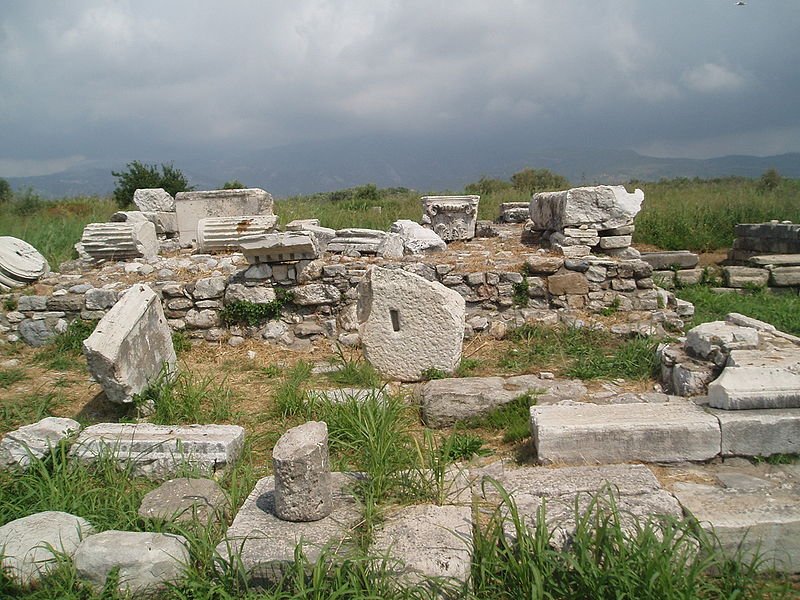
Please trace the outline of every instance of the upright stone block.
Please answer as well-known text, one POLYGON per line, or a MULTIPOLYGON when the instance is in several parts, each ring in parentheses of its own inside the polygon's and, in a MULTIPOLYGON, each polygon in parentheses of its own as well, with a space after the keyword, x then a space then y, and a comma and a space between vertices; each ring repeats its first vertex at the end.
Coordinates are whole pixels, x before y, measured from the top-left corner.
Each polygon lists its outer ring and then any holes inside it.
POLYGON ((444 286, 403 270, 372 267, 364 276, 358 288, 358 316, 361 338, 366 358, 383 376, 404 381, 420 380, 424 371, 433 367, 451 373, 460 362, 465 322, 465 300, 459 293, 444 286))
POLYGON ((197 224, 200 219, 211 217, 234 217, 246 215, 255 215, 268 216, 273 215, 273 199, 269 193, 258 188, 242 189, 184 192, 179 192, 175 199, 180 242, 184 244, 196 241, 197 224))
POLYGON ((556 192, 546 192, 534 194, 529 206, 530 216, 536 229, 543 230, 560 231, 567 227, 579 227, 583 225, 599 230, 607 230, 630 225, 640 210, 645 194, 638 188, 631 194, 622 186, 595 186, 589 187, 573 188, 569 190, 556 192))
POLYGON ((531 426, 539 460, 545 463, 607 463, 637 461, 650 462, 707 461, 720 453, 721 435, 718 420, 693 403, 677 401, 657 404, 646 403, 609 405, 583 404, 531 407, 531 426))
POLYGON ((100 321, 91 335, 82 343, 91 376, 101 385, 109 400, 118 403, 129 403, 133 401, 133 396, 143 391, 165 368, 167 373, 174 373, 177 360, 169 328, 159 298, 148 285, 138 284, 131 287, 100 321))
POLYGON ((469 240, 474 237, 475 233, 480 196, 473 195, 465 196, 426 196, 421 198, 425 220, 429 221, 432 229, 443 241, 469 240))
POLYGON ((255 215, 253 216, 221 217, 213 217, 203 218, 198 221, 196 238, 199 252, 239 251, 243 242, 266 235, 273 231, 279 219, 273 215, 255 215))
POLYGON ((316 521, 328 516, 332 510, 332 504, 327 425, 323 422, 311 421, 286 431, 278 441, 273 450, 273 470, 275 474, 275 514, 283 520, 305 522, 316 521))
POLYGON ((101 458, 109 458, 118 462, 124 467, 130 463, 134 474, 156 479, 164 479, 179 475, 186 467, 196 469, 205 474, 211 474, 226 469, 239 457, 244 443, 244 431, 242 427, 231 425, 197 425, 173 426, 148 424, 101 423, 87 427, 83 430, 70 450, 70 457, 82 463, 92 463, 101 458))
POLYGON ((81 258, 94 261, 107 260, 125 260, 135 258, 152 258, 158 254, 159 247, 155 226, 151 221, 138 221, 115 222, 105 223, 91 223, 85 226, 81 239, 75 246, 76 250, 81 258))

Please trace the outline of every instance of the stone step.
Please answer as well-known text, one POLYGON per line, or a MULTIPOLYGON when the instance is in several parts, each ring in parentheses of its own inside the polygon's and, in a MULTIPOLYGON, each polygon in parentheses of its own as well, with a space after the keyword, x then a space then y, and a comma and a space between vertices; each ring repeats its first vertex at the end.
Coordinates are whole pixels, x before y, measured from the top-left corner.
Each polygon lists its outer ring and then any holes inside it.
POLYGON ((721 443, 720 427, 717 418, 691 402, 676 401, 656 404, 646 403, 601 405, 576 403, 568 405, 538 406, 531 407, 531 427, 538 458, 543 463, 576 463, 603 464, 632 461, 663 463, 709 460, 720 453, 721 443))
POLYGON ((85 463, 92 463, 102 459, 109 459, 118 463, 124 468, 130 464, 134 474, 156 479, 164 479, 181 474, 187 470, 197 470, 204 474, 211 474, 225 469, 238 459, 244 444, 244 428, 233 425, 200 425, 172 426, 147 424, 102 423, 88 427, 81 432, 69 453, 72 459, 85 463))
POLYGON ((777 454, 800 454, 800 409, 733 410, 712 410, 708 411, 719 420, 721 431, 721 452, 723 456, 753 456, 766 457, 777 454))

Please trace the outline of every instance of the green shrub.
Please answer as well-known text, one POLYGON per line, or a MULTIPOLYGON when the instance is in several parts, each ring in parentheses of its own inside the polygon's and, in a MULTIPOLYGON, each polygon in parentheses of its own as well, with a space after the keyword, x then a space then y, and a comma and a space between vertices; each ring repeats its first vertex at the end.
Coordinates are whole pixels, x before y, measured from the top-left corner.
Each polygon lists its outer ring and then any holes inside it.
POLYGON ((34 192, 32 188, 28 188, 13 195, 13 201, 10 206, 13 213, 20 216, 29 216, 41 210, 47 204, 38 194, 34 192))
POLYGON ((382 382, 379 374, 370 363, 359 356, 347 355, 341 345, 337 344, 336 356, 333 362, 338 368, 337 370, 327 374, 328 378, 333 382, 338 384, 369 388, 376 388, 381 386, 382 382))
POLYGON ((421 379, 426 381, 433 380, 444 379, 448 377, 448 374, 444 371, 436 367, 429 367, 422 371, 421 375, 421 379))
POLYGON ((148 165, 136 160, 126 164, 127 170, 118 172, 112 170, 112 174, 117 180, 116 186, 113 192, 113 196, 118 206, 124 208, 132 203, 134 194, 137 189, 148 188, 162 188, 173 196, 179 192, 195 189, 188 185, 188 180, 184 174, 171 164, 161 164, 160 171, 156 165, 148 165))
POLYGON ((235 180, 228 181, 224 183, 221 189, 227 190, 228 189, 244 189, 247 187, 242 182, 237 179, 233 179, 235 180))
POLYGON ((257 326, 274 319, 278 318, 284 305, 291 301, 291 293, 279 288, 277 291, 277 296, 275 300, 265 303, 254 303, 247 301, 237 301, 229 303, 220 311, 220 318, 227 325, 238 325, 257 326))
POLYGON ((4 178, 0 178, 0 204, 4 204, 11 201, 13 197, 13 192, 11 187, 8 181, 4 178))
POLYGON ((570 187, 569 181, 564 177, 553 172, 548 169, 537 169, 527 168, 515 173, 511 177, 511 183, 516 190, 530 194, 538 192, 564 190, 570 187))
POLYGON ((513 188, 511 183, 503 180, 490 178, 483 176, 476 182, 467 184, 464 189, 466 194, 485 196, 513 188))

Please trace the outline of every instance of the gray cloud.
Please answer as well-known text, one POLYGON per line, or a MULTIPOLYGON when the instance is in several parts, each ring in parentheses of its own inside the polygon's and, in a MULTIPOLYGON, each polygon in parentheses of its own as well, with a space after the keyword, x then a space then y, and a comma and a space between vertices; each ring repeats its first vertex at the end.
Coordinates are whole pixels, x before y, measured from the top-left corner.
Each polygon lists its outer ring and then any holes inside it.
POLYGON ((800 8, 795 0, 751 1, 743 8, 728 0, 527 2, 523 1, 398 2, 374 0, 267 2, 132 1, 4 2, 0 24, 0 127, 7 141, 0 150, 0 169, 10 176, 18 164, 29 173, 38 160, 44 170, 76 156, 169 159, 171 154, 204 148, 261 148, 294 142, 374 133, 441 134, 456 131, 529 133, 532 143, 636 148, 664 155, 707 156, 733 152, 766 153, 800 150, 800 78, 795 67, 800 61, 800 8))

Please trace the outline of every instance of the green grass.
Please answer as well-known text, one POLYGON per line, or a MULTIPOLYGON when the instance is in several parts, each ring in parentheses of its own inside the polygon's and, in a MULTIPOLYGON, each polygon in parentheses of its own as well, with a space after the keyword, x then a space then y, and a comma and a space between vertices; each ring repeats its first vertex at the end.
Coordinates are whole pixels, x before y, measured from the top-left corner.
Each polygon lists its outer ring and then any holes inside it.
POLYGON ((623 340, 606 331, 585 328, 553 327, 527 324, 513 330, 508 335, 515 345, 500 357, 499 363, 502 368, 514 372, 519 372, 551 365, 557 363, 563 366, 563 375, 585 379, 608 378, 643 379, 653 376, 658 366, 656 355, 657 340, 641 337, 636 337, 623 340))
POLYGON ((145 390, 134 398, 134 403, 138 406, 151 407, 154 411, 149 420, 157 424, 202 424, 226 422, 232 418, 232 392, 225 382, 217 384, 212 375, 203 376, 187 371, 180 371, 173 378, 167 377, 167 370, 163 369, 157 379, 145 390))
POLYGON ((338 369, 327 374, 328 379, 334 383, 341 385, 368 388, 379 388, 382 384, 381 377, 372 365, 362 357, 353 353, 348 354, 342 346, 337 345, 336 354, 332 362, 338 369))
MULTIPOLYGON (((307 404, 305 387, 312 373, 312 365, 304 361, 298 361, 292 368, 287 371, 275 391, 275 405, 277 413, 284 418, 299 415, 305 408, 307 404)), ((273 375, 268 375, 271 379, 273 375)))
POLYGON ((24 425, 36 422, 47 416, 52 416, 51 410, 65 400, 62 396, 54 392, 44 392, 40 390, 21 398, 0 398, 0 434, 10 431, 24 425))
POLYGON ((518 396, 508 403, 490 411, 485 415, 468 419, 459 424, 459 427, 470 429, 485 429, 497 431, 503 431, 503 441, 507 443, 515 443, 530 436, 530 407, 536 404, 536 393, 528 392, 518 396))
POLYGON ((6 369, 0 369, 0 388, 7 388, 16 383, 28 379, 26 372, 22 369, 18 368, 8 368, 6 369))
POLYGON ((36 353, 35 360, 43 364, 50 369, 60 371, 85 367, 85 362, 82 358, 82 342, 89 337, 96 327, 97 321, 85 321, 79 318, 72 321, 68 326, 65 332, 58 334, 45 346, 36 353))
POLYGON ((94 222, 106 222, 117 209, 116 205, 108 199, 93 197, 85 197, 55 202, 28 203, 29 207, 24 210, 14 202, 0 206, 0 230, 6 235, 22 239, 35 247, 46 258, 53 269, 57 270, 60 264, 74 257, 74 244, 80 240, 85 225, 94 222))
POLYGON ((707 286, 689 286, 675 290, 676 296, 695 304, 695 313, 692 326, 708 321, 723 320, 728 313, 735 312, 770 323, 780 330, 795 335, 800 335, 800 296, 789 293, 773 293, 766 290, 760 290, 743 294, 733 292, 723 293, 715 293, 707 286))

